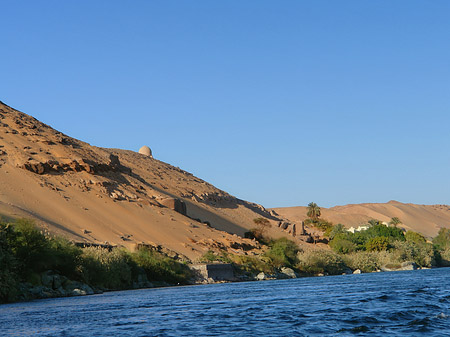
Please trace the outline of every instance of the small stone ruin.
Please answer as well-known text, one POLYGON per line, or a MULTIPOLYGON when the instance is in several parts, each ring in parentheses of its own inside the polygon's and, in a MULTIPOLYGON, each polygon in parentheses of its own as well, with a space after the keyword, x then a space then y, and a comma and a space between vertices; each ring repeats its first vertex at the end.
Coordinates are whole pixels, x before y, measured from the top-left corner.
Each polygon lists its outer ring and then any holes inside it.
POLYGON ((164 199, 158 200, 160 204, 179 213, 186 216, 187 212, 186 205, 184 201, 180 199, 176 198, 166 198, 164 199))

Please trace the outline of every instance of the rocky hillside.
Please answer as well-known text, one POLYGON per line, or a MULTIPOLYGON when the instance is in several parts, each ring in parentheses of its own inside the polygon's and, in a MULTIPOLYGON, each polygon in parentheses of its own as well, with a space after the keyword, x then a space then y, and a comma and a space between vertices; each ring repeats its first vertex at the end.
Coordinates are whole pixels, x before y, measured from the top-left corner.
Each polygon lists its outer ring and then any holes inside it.
POLYGON ((238 199, 187 172, 146 155, 131 151, 95 147, 59 132, 31 117, 0 102, 0 215, 8 217, 20 217, 33 218, 44 231, 64 236, 79 243, 115 245, 130 247, 140 244, 147 244, 184 255, 192 259, 196 258, 212 247, 222 247, 242 253, 259 248, 254 241, 242 238, 245 232, 254 226, 253 219, 257 217, 266 217, 273 224, 269 234, 275 237, 296 235, 292 223, 281 224, 282 218, 259 205, 238 199))

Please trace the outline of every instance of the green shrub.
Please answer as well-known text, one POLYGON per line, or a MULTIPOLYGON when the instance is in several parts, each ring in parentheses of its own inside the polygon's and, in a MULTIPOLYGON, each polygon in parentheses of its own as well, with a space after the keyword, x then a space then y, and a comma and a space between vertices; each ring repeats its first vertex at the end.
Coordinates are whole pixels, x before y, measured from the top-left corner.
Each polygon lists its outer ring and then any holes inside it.
POLYGON ((438 233, 438 234, 432 241, 434 245, 435 245, 437 249, 443 251, 450 247, 450 229, 445 228, 441 228, 438 233))
POLYGON ((347 233, 346 229, 345 229, 344 225, 340 224, 338 224, 331 227, 325 231, 324 236, 328 237, 331 241, 336 235, 347 233))
POLYGON ((426 243, 426 240, 424 236, 419 233, 412 231, 408 231, 403 235, 405 235, 405 239, 407 242, 411 242, 419 244, 426 243))
POLYGON ((273 262, 271 258, 265 255, 259 256, 239 255, 231 254, 226 252, 222 252, 216 253, 210 250, 204 254, 198 261, 204 263, 220 262, 225 263, 229 263, 233 264, 235 271, 240 274, 256 274, 262 272, 269 274, 275 273, 275 267, 273 266, 273 262))
POLYGON ((129 253, 122 249, 115 248, 111 250, 99 247, 89 247, 84 249, 81 258, 81 271, 83 279, 85 282, 92 285, 109 289, 125 289, 130 287, 132 283, 132 264, 134 264, 129 253))
POLYGON ((344 272, 346 268, 345 264, 341 256, 331 251, 327 250, 312 250, 299 253, 298 256, 299 261, 297 265, 298 269, 308 274, 318 274, 320 273, 334 275, 340 274, 344 272))
POLYGON ((0 293, 0 303, 9 302, 15 300, 18 290, 18 276, 16 272, 17 270, 17 261, 11 248, 10 243, 14 236, 14 232, 10 226, 4 223, 0 223, 0 293))
POLYGON ((60 237, 56 237, 49 240, 49 257, 48 269, 52 269, 69 278, 76 279, 80 277, 78 268, 81 261, 82 249, 76 246, 72 243, 65 239, 60 237))
POLYGON ((292 267, 298 262, 297 255, 299 248, 296 243, 286 238, 281 238, 276 240, 272 240, 269 245, 270 249, 264 254, 271 260, 271 263, 274 267, 279 268, 284 266, 287 267, 292 267))
POLYGON ((199 262, 210 262, 219 261, 217 260, 218 256, 212 250, 208 250, 199 260, 199 262))
POLYGON ((306 219, 303 223, 311 225, 326 233, 329 231, 331 231, 333 228, 333 223, 323 219, 315 219, 317 220, 310 219, 306 219))
POLYGON ((437 265, 445 267, 450 267, 450 248, 447 248, 443 250, 439 250, 435 249, 435 253, 436 261, 437 265))
POLYGON ((357 250, 358 248, 357 244, 356 244, 348 239, 350 237, 348 234, 344 233, 339 233, 338 235, 337 233, 329 243, 330 247, 337 253, 341 253, 345 254, 353 252, 357 250))
POLYGON ((0 223, 0 302, 6 302, 16 299, 20 282, 30 282, 34 285, 40 285, 40 273, 48 270, 52 270, 73 280, 80 280, 92 286, 110 289, 130 289, 140 273, 145 272, 149 280, 173 283, 188 283, 192 276, 190 269, 185 265, 159 253, 143 249, 135 253, 130 253, 124 249, 116 248, 110 250, 98 247, 79 248, 67 240, 59 237, 45 237, 31 220, 21 219, 12 224, 0 223))
POLYGON ((396 241, 394 244, 394 249, 392 253, 397 261, 401 262, 410 261, 415 262, 418 266, 423 267, 429 267, 437 265, 437 261, 438 259, 432 244, 427 243, 423 243, 405 242, 396 241))
POLYGON ((243 272, 253 274, 257 274, 261 272, 268 273, 266 274, 271 274, 275 272, 273 265, 272 267, 272 262, 270 258, 244 255, 231 255, 230 258, 236 270, 241 273, 243 272))
POLYGON ((375 251, 371 252, 363 251, 359 251, 343 256, 345 263, 350 269, 354 270, 359 269, 363 272, 367 273, 368 272, 372 272, 378 270, 383 265, 389 261, 388 254, 387 252, 377 252, 375 251))
POLYGON ((32 272, 40 272, 49 269, 51 255, 49 241, 35 226, 33 221, 25 219, 19 219, 13 224, 13 228, 15 235, 10 240, 9 244, 18 262, 18 271, 21 277, 25 280, 32 272))
POLYGON ((210 250, 209 250, 201 257, 200 257, 198 261, 204 263, 219 262, 228 263, 232 263, 232 261, 229 256, 229 254, 223 251, 219 253, 215 253, 214 251, 210 250))
POLYGON ((145 270, 147 277, 150 281, 162 281, 177 284, 188 284, 193 275, 188 266, 164 255, 158 252, 145 248, 143 248, 132 254, 133 260, 137 265, 145 270))

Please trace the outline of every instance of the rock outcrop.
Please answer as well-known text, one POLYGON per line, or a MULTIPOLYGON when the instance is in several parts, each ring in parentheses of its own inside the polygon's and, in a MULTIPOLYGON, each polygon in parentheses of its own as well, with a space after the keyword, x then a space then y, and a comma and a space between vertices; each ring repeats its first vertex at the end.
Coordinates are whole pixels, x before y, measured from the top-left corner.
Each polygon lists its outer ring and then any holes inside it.
POLYGON ((277 278, 283 279, 286 278, 286 279, 291 278, 297 278, 297 274, 295 273, 293 269, 286 267, 282 267, 280 271, 277 276, 277 278))
POLYGON ((59 162, 55 160, 51 160, 44 162, 33 161, 28 161, 18 166, 24 169, 40 175, 48 173, 80 172, 84 171, 91 174, 97 174, 110 171, 116 172, 125 171, 131 171, 121 165, 118 156, 110 153, 108 162, 104 163, 100 163, 85 159, 74 160, 64 163, 59 162))
POLYGON ((97 293, 101 293, 102 291, 98 289, 94 289, 88 285, 84 283, 68 279, 67 277, 60 275, 54 271, 49 270, 40 274, 39 279, 35 280, 35 284, 27 283, 21 283, 19 286, 20 300, 27 300, 60 297, 91 295, 97 293))
POLYGON ((418 269, 418 267, 416 263, 412 262, 402 262, 404 263, 397 264, 393 264, 385 265, 381 267, 381 271, 403 271, 414 270, 418 269))

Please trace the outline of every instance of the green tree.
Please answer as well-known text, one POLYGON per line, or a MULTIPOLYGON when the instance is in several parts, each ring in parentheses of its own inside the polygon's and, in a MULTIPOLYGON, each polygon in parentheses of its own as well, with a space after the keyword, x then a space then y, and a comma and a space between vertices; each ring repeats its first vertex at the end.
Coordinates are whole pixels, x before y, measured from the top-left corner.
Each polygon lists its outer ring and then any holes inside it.
POLYGON ((271 226, 271 225, 268 219, 261 217, 258 218, 252 219, 256 226, 257 227, 250 230, 250 231, 256 239, 260 240, 264 239, 264 235, 265 236, 267 231, 271 226))
POLYGON ((370 239, 366 244, 366 249, 369 251, 384 251, 388 249, 389 247, 389 240, 387 237, 381 236, 379 237, 375 237, 370 239))
POLYGON ((392 217, 389 223, 390 225, 397 226, 403 223, 402 222, 398 217, 392 217))
POLYGON ((372 225, 369 229, 365 230, 367 231, 362 232, 367 238, 382 237, 391 238, 389 239, 396 240, 405 241, 405 238, 402 229, 395 227, 389 227, 383 224, 372 225))
POLYGON ((307 215, 313 222, 317 222, 317 221, 321 215, 321 210, 319 206, 315 203, 314 202, 310 202, 308 205, 308 208, 307 215))
POLYGON ((376 219, 372 219, 368 221, 368 224, 371 226, 381 225, 382 223, 382 221, 376 219))

